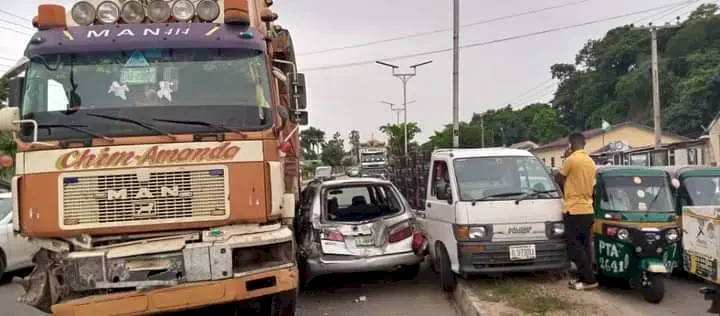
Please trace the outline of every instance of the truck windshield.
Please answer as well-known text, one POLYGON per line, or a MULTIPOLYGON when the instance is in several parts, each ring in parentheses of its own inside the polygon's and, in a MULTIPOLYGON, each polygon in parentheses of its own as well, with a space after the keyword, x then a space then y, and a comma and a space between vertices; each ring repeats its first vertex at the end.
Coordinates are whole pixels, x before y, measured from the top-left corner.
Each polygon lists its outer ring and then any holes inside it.
MULTIPOLYGON (((537 158, 533 156, 507 156, 505 157, 485 157, 459 158, 454 160, 455 173, 459 190, 459 196, 462 201, 470 201, 482 199, 515 199, 521 195, 535 191, 540 192, 555 190, 556 188, 547 171, 537 158)), ((554 198, 559 198, 559 192, 548 192, 547 194, 535 195, 529 199, 554 198)))
POLYGON ((689 205, 696 206, 711 206, 720 205, 720 196, 718 188, 720 177, 691 177, 685 179, 683 182, 685 192, 682 192, 686 199, 689 199, 689 205))
POLYGON ((668 180, 665 176, 605 176, 602 182, 604 184, 602 196, 600 202, 600 208, 608 211, 631 212, 673 212, 672 196, 668 180))
POLYGON ((381 153, 370 153, 366 154, 362 154, 362 162, 384 162, 385 160, 385 158, 383 154, 381 153))
MULTIPOLYGON (((148 129, 132 124, 99 118, 87 113, 127 118, 151 125, 168 132, 176 133, 207 132, 220 126, 243 130, 255 130, 267 127, 271 122, 269 76, 264 54, 258 51, 239 49, 161 49, 157 50, 144 50, 58 54, 33 57, 26 74, 24 101, 21 109, 23 118, 36 120, 40 125, 82 127, 86 130, 109 136, 128 136, 149 133, 148 129), (189 120, 208 123, 203 125, 180 124, 176 121, 189 120)), ((39 137, 45 139, 56 139, 88 137, 70 128, 40 128, 39 137)), ((29 138, 32 132, 29 128, 23 130, 22 136, 29 138)))

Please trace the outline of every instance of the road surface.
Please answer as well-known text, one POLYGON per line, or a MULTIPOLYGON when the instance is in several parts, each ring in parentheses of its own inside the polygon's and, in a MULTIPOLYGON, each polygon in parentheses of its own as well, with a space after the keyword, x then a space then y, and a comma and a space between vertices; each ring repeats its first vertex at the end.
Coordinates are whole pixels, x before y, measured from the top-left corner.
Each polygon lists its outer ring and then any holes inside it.
MULTIPOLYGON (((457 315, 452 302, 448 295, 441 291, 436 275, 425 267, 415 280, 396 280, 391 273, 379 273, 344 275, 318 278, 311 289, 301 293, 298 308, 298 316, 367 316, 371 315, 384 316, 391 316, 410 315, 414 316, 429 315, 435 316, 440 315, 446 316, 457 315), (365 296, 365 300, 356 302, 361 296, 365 296)), ((18 285, 10 283, 11 276, 6 276, 0 283, 0 305, 2 309, 2 315, 27 316, 40 316, 47 315, 15 301, 22 292, 22 288, 18 285)), ((30 271, 24 271, 13 275, 22 275, 30 271)))

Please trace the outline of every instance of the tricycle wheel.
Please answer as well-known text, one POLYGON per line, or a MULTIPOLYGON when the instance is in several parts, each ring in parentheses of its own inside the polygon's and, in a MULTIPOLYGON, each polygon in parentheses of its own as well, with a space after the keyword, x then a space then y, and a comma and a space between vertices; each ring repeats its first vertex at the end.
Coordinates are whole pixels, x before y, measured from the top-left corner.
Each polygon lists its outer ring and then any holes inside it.
POLYGON ((641 285, 641 289, 643 298, 648 302, 653 303, 658 303, 662 301, 664 297, 665 290, 664 289, 664 282, 663 277, 655 274, 647 274, 641 285))
POLYGON ((444 247, 439 244, 436 248, 436 264, 438 269, 440 273, 440 278, 442 285, 443 290, 447 292, 454 292, 457 284, 457 280, 455 275, 451 268, 451 263, 448 255, 444 247))

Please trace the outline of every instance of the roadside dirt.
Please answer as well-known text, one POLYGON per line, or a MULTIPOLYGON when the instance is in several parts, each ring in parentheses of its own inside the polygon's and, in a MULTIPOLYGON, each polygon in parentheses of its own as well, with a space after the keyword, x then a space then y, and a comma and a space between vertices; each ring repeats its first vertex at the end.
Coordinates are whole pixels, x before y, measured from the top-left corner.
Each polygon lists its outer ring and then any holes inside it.
POLYGON ((641 316, 642 314, 635 311, 631 305, 621 304, 598 290, 580 292, 568 289, 568 278, 544 274, 537 275, 510 275, 499 277, 473 278, 466 281, 476 295, 483 301, 483 308, 488 315, 499 316, 516 316, 535 315, 558 316, 584 315, 601 316, 619 315, 628 316, 641 316))

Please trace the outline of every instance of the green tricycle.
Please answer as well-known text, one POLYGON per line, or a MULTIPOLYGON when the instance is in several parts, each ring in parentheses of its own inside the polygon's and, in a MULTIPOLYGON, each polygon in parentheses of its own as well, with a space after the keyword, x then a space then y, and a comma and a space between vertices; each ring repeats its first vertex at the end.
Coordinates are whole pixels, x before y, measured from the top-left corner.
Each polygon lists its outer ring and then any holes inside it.
POLYGON ((594 198, 595 220, 593 225, 594 265, 599 281, 604 282, 622 280, 634 288, 640 289, 644 300, 653 303, 659 303, 664 297, 664 279, 673 269, 680 246, 680 236, 673 206, 674 189, 669 175, 666 171, 642 167, 602 167, 598 167, 594 198))

